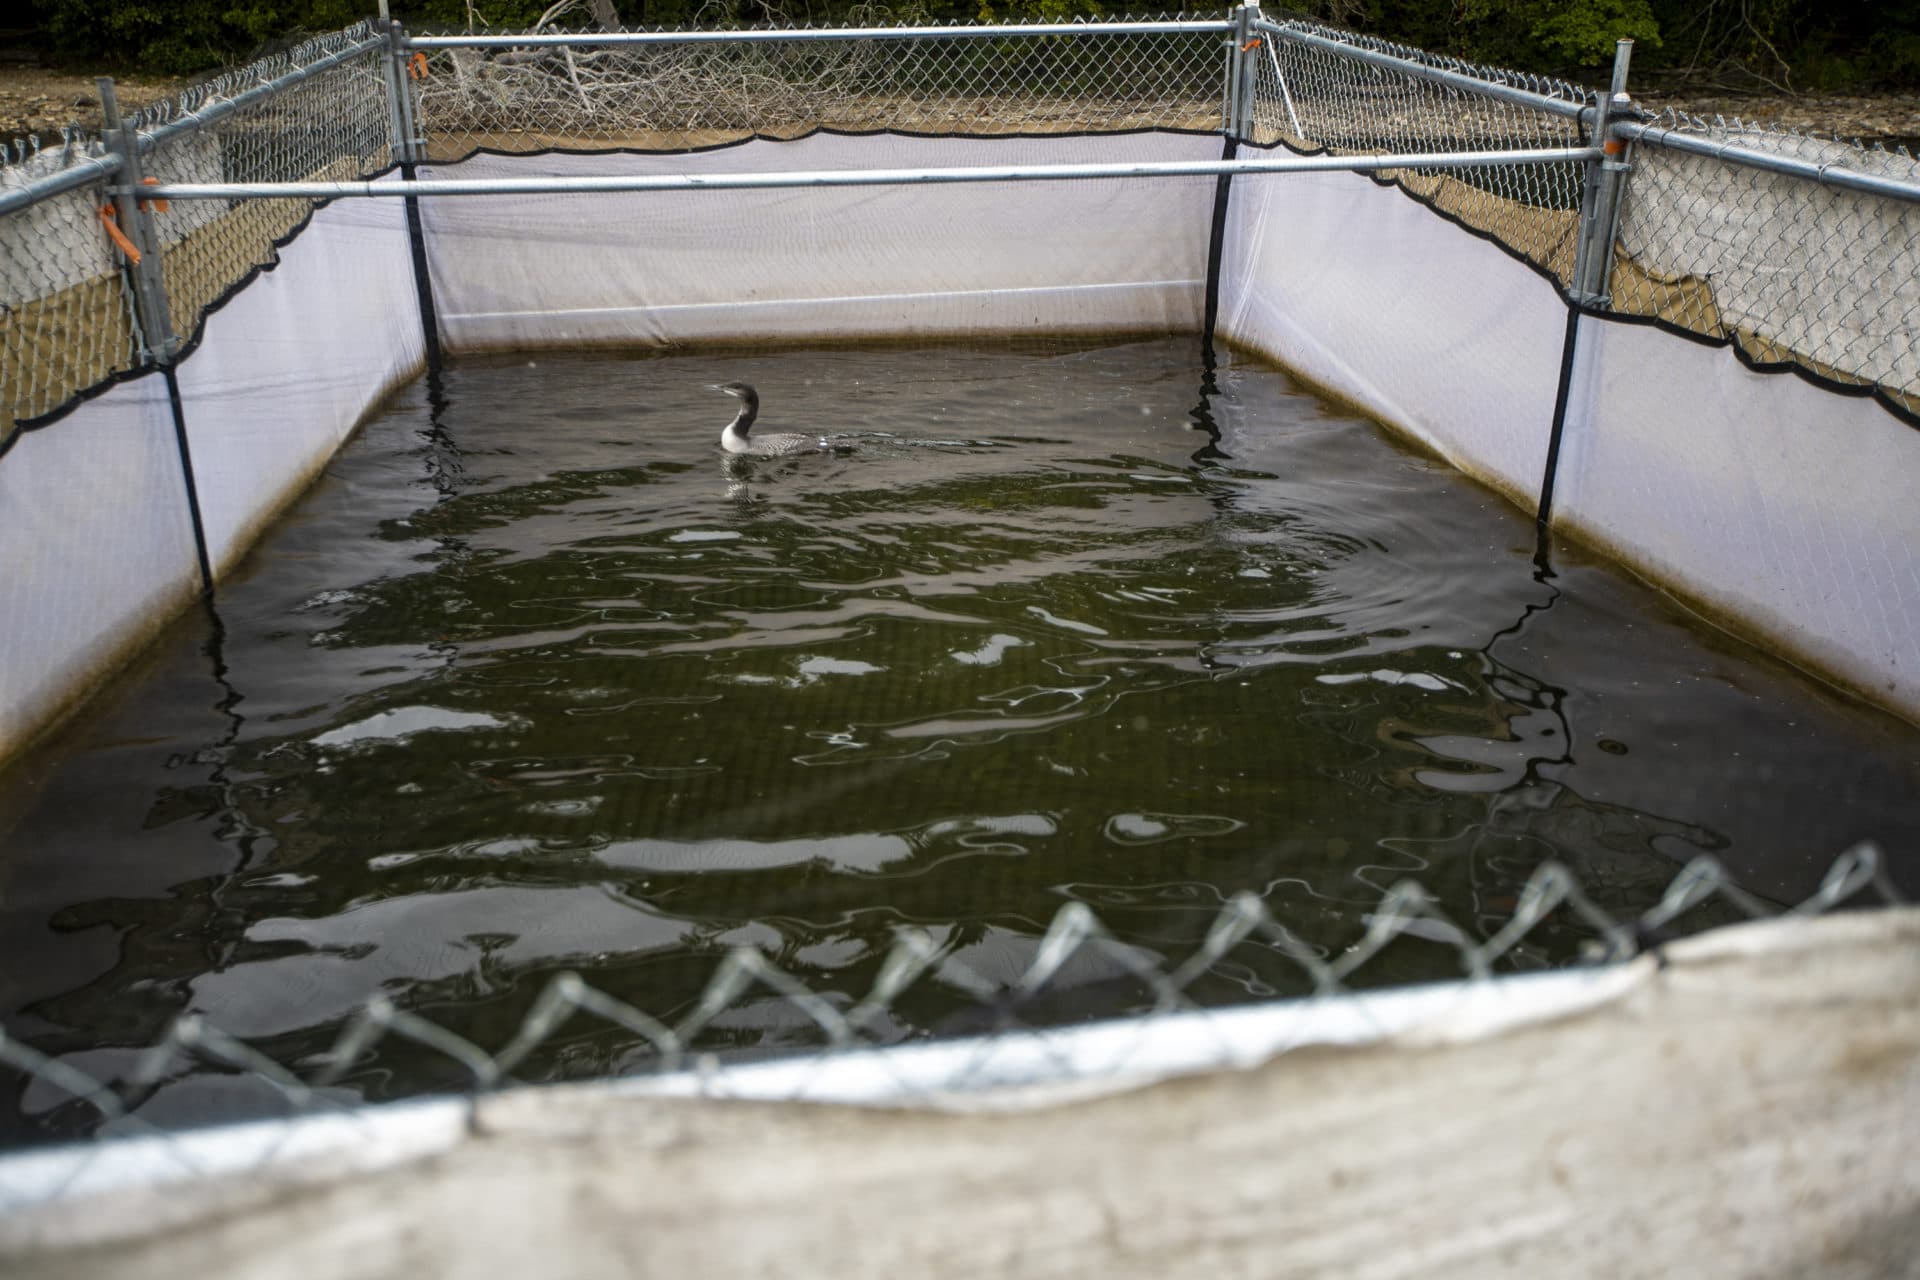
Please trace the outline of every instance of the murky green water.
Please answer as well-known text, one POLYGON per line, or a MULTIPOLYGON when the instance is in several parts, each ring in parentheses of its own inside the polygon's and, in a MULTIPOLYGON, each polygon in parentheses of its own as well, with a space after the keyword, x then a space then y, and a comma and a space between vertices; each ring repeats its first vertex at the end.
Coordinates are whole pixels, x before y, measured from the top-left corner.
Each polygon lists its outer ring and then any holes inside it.
MULTIPOLYGON (((1712 851, 1761 895, 1797 899, 1848 842, 1873 835, 1899 856, 1920 827, 1920 737, 1702 629, 1623 576, 1563 554, 1541 579, 1529 521, 1477 487, 1260 367, 1234 362, 1206 396, 1196 343, 1178 339, 1095 349, 899 349, 663 358, 579 357, 468 363, 402 395, 341 457, 218 602, 219 627, 195 615, 56 748, 0 780, 1 1007, 8 1031, 101 1076, 120 1074, 174 1016, 190 1009, 287 1062, 309 1061, 375 992, 490 1047, 504 1044, 544 981, 567 968, 668 1022, 687 1013, 726 947, 750 942, 843 1006, 868 989, 897 926, 920 925, 976 975, 1011 982, 1062 904, 1086 901, 1138 958, 1169 967, 1191 954, 1226 897, 1250 889, 1311 946, 1345 949, 1387 885, 1417 876, 1472 934, 1498 930, 1537 864, 1562 858, 1610 910, 1644 910, 1687 857, 1712 851), (760 385, 767 427, 850 434, 851 456, 726 465, 715 441, 733 406, 703 386, 732 377, 760 385)), ((1119 962, 1084 956, 1018 1018, 1043 1022, 1122 1014, 1150 1000, 1119 962)), ((995 1023, 953 968, 919 983, 873 1031, 882 1038, 973 1030, 995 1023)), ((273 1110, 258 1085, 181 1063, 143 1105, 160 1122, 273 1110)), ((579 1077, 645 1066, 632 1036, 581 1022, 528 1059, 522 1079, 579 1077)), ((1305 989, 1301 974, 1274 949, 1247 944, 1193 986, 1214 1004, 1305 989)), ((347 1091, 382 1098, 462 1083, 459 1067, 390 1042, 348 1075, 347 1091)), ((789 1005, 755 996, 703 1034, 714 1050, 813 1044, 819 1036, 789 1005)), ((39 1085, 4 1106, 13 1138, 85 1129, 88 1113, 39 1085)), ((1365 982, 1399 982, 1457 973, 1451 947, 1410 938, 1366 967, 1365 982)), ((1591 932, 1558 917, 1509 958, 1517 968, 1567 961, 1591 932)))

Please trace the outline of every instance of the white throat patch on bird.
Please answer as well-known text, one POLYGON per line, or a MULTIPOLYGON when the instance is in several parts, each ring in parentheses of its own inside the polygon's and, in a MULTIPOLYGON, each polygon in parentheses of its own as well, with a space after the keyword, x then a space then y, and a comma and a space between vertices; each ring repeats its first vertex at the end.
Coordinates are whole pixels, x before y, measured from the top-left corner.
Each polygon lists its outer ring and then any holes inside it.
POLYGON ((759 410, 759 395, 752 386, 743 382, 712 384, 712 389, 741 400, 741 409, 721 433, 721 446, 727 453, 757 456, 778 456, 821 451, 829 447, 826 441, 816 436, 793 433, 771 433, 755 437, 750 435, 759 410))

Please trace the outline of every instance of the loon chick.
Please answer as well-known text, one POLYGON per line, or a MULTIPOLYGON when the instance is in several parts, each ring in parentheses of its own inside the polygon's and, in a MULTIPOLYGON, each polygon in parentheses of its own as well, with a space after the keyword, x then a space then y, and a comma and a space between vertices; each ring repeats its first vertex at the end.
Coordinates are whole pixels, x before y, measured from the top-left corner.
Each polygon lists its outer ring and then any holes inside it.
POLYGON ((818 437, 792 433, 776 433, 750 438, 749 433, 758 413, 759 399, 754 387, 743 382, 730 382, 722 384, 713 384, 711 388, 741 400, 743 406, 721 434, 721 445, 728 453, 758 456, 778 456, 823 450, 829 447, 826 441, 818 437))

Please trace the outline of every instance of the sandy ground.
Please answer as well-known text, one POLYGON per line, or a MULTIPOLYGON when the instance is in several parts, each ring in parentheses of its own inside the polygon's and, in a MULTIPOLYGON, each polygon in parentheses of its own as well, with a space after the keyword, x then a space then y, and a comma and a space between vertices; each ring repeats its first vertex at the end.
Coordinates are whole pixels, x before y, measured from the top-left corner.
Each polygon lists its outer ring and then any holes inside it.
MULTIPOLYGON (((64 125, 77 124, 96 131, 101 125, 101 111, 97 92, 92 75, 53 71, 37 67, 15 64, 0 64, 0 138, 10 140, 37 133, 43 145, 58 145, 64 125)), ((175 93, 186 81, 166 77, 116 76, 116 96, 122 111, 130 111, 175 93)))

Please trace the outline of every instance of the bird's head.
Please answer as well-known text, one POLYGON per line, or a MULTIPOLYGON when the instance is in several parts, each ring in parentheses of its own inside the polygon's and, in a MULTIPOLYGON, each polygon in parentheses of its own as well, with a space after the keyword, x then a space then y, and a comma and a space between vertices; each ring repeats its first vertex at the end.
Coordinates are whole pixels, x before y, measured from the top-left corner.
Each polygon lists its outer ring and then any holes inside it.
POLYGON ((740 399, 753 402, 758 399, 755 389, 750 385, 743 382, 735 381, 717 384, 709 384, 709 389, 740 399))

